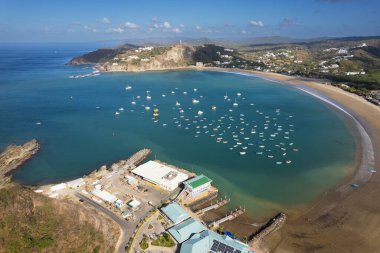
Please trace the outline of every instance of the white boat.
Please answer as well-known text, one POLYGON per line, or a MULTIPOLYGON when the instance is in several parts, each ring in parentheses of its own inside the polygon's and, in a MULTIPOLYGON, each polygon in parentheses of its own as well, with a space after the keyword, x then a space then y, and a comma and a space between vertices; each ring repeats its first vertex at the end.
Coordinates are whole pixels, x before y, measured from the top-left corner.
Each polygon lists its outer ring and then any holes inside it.
POLYGON ((34 123, 37 125, 41 125, 43 123, 39 122, 34 123))
POLYGON ((193 89, 195 93, 197 90, 196 88, 193 89))
POLYGON ((179 112, 182 113, 184 113, 184 110, 181 109, 179 112))
POLYGON ((284 162, 278 161, 280 162, 276 162, 277 165, 280 165, 284 162))
POLYGON ((96 109, 100 109, 101 107, 100 106, 96 106, 96 109))
POLYGON ((124 112, 124 108, 122 107, 121 106, 118 110, 122 112, 123 110, 124 112))
POLYGON ((133 87, 129 85, 128 84, 125 88, 126 91, 133 89, 131 88, 133 87))
POLYGON ((151 100, 151 97, 149 91, 147 91, 147 95, 146 98, 147 100, 151 100))
POLYGON ((118 115, 120 115, 120 112, 115 112, 116 117, 118 115))
POLYGON ((176 106, 180 106, 180 104, 177 100, 176 102, 176 106))
POLYGON ((198 113, 198 115, 203 115, 203 111, 199 110, 198 113))
POLYGON ((225 100, 229 99, 228 98, 227 91, 226 94, 224 97, 225 100))
POLYGON ((171 91, 171 94, 175 94, 175 92, 173 91, 171 91))
POLYGON ((147 106, 146 105, 145 110, 149 111, 147 110, 150 110, 150 108, 151 107, 147 106))
POLYGON ((198 104, 199 102, 199 100, 193 99, 192 102, 194 104, 198 104))
POLYGON ((162 97, 166 97, 166 95, 164 94, 162 94, 162 97))
POLYGON ((212 106, 211 109, 215 111, 217 109, 216 106, 212 106))
POLYGON ((236 98, 235 101, 233 104, 233 106, 236 106, 234 107, 238 106, 238 103, 236 102, 236 98))
POLYGON ((136 105, 136 102, 133 96, 133 99, 131 103, 132 105, 136 105))
POLYGON ((243 150, 245 150, 249 147, 244 146, 246 147, 242 147, 243 150))
POLYGON ((240 97, 241 95, 241 93, 236 93, 238 94, 236 95, 240 97))
POLYGON ((286 163, 287 164, 291 164, 292 161, 291 160, 287 160, 286 163))
POLYGON ((135 97, 138 99, 140 99, 140 96, 135 97))
POLYGON ((244 151, 240 151, 240 155, 246 155, 246 152, 244 151))

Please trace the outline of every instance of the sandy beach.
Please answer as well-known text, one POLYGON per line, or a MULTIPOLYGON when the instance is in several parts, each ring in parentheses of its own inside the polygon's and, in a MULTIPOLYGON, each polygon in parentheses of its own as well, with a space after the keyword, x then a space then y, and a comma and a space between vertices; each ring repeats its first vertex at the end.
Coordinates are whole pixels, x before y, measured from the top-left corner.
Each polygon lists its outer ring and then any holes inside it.
MULTIPOLYGON (((360 138, 358 160, 355 172, 337 188, 324 194, 313 206, 297 214, 290 215, 289 220, 283 229, 265 238, 265 246, 273 252, 380 252, 380 241, 376 240, 380 234, 380 203, 377 199, 377 195, 380 190, 379 177, 378 173, 371 173, 369 169, 375 169, 380 165, 380 108, 368 102, 363 98, 318 81, 299 77, 294 77, 273 73, 268 73, 253 71, 232 70, 223 71, 245 73, 291 85, 295 85, 312 96, 316 96, 326 102, 338 107, 346 116, 351 117, 352 123, 356 128, 360 138), (359 185, 358 190, 351 187, 352 182, 359 185), (366 167, 373 165, 372 168, 366 167)), ((220 69, 209 69, 216 71, 221 71, 220 69)))
MULTIPOLYGON (((363 98, 354 94, 349 93, 338 88, 324 83, 325 81, 285 75, 274 73, 234 69, 184 67, 176 69, 164 69, 156 71, 170 71, 193 70, 227 72, 255 76, 280 83, 294 86, 307 94, 328 104, 338 111, 352 129, 358 146, 356 163, 354 164, 353 173, 341 183, 338 187, 327 192, 314 203, 297 208, 297 211, 291 213, 285 226, 279 231, 268 236, 259 248, 263 252, 267 251, 274 252, 380 252, 380 241, 376 240, 380 235, 380 204, 377 200, 377 194, 380 190, 380 176, 376 173, 370 173, 371 168, 376 170, 380 163, 380 117, 380 108, 370 103, 363 98), (350 184, 357 184, 360 188, 353 188, 350 184)), ((232 229, 238 226, 243 233, 253 229, 251 225, 243 226, 252 222, 251 217, 243 217, 232 224, 226 226, 232 229)))

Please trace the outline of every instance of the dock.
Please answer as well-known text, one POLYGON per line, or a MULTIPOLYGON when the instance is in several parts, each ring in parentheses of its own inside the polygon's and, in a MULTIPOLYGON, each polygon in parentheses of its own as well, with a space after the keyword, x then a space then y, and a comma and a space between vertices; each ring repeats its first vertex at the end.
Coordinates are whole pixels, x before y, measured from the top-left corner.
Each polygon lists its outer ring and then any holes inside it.
POLYGON ((130 169, 134 168, 148 157, 152 152, 150 149, 144 148, 135 153, 129 158, 128 159, 125 164, 125 168, 130 169))
POLYGON ((251 236, 251 238, 248 245, 252 245, 260 243, 260 242, 264 237, 273 232, 281 228, 285 222, 287 218, 285 214, 283 213, 278 213, 277 215, 272 218, 265 224, 255 233, 251 236))
POLYGON ((226 197, 216 201, 216 203, 209 206, 201 209, 196 212, 197 215, 201 215, 211 210, 214 210, 219 208, 223 206, 228 204, 230 201, 230 199, 227 199, 226 197))
POLYGON ((209 225, 210 229, 212 227, 217 227, 221 224, 227 221, 230 221, 235 219, 244 213, 245 213, 245 209, 240 208, 233 211, 228 215, 218 220, 211 222, 209 225))

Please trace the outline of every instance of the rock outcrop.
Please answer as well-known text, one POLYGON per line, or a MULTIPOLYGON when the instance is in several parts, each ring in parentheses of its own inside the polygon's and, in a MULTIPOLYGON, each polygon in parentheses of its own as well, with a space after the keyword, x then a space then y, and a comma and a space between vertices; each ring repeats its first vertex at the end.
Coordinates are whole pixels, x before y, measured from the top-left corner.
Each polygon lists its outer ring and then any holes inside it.
MULTIPOLYGON (((159 70, 180 68, 189 66, 192 62, 192 56, 195 50, 193 47, 187 45, 179 44, 171 47, 163 52, 158 54, 152 55, 148 58, 139 59, 139 60, 124 61, 120 61, 116 62, 111 60, 105 63, 98 68, 102 71, 130 71, 135 72, 142 71, 159 70)), ((119 58, 123 56, 118 55, 119 58)))
POLYGON ((0 155, 0 186, 9 181, 12 178, 9 175, 10 172, 18 167, 24 163, 34 155, 39 150, 40 146, 36 139, 34 139, 22 145, 15 145, 13 144, 7 147, 0 155))

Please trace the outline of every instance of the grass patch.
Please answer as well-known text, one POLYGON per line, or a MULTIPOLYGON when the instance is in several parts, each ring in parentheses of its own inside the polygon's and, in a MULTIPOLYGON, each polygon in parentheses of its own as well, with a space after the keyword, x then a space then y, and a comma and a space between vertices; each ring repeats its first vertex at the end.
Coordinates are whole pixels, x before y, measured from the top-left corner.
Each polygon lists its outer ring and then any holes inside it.
POLYGON ((141 249, 144 250, 146 250, 149 246, 149 241, 147 240, 149 240, 147 236, 145 235, 144 235, 142 240, 141 240, 139 244, 141 249))
POLYGON ((158 238, 153 241, 152 242, 151 244, 155 246, 166 247, 173 247, 175 244, 174 240, 172 239, 168 233, 163 233, 162 235, 158 236, 158 238))

